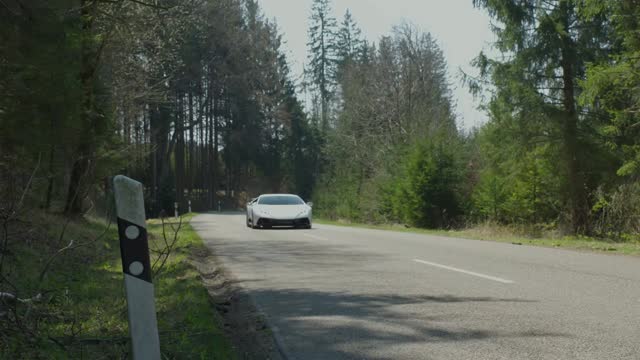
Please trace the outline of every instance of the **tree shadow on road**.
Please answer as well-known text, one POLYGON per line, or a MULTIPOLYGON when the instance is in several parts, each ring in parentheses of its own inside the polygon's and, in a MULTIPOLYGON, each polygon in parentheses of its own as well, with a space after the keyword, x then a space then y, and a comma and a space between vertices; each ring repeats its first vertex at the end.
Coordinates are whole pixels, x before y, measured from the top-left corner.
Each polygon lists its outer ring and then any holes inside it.
MULTIPOLYGON (((449 295, 436 296, 424 295, 353 294, 346 292, 325 292, 302 289, 263 289, 248 291, 265 313, 270 315, 269 320, 275 327, 276 333, 282 336, 286 350, 294 352, 297 358, 312 359, 328 358, 337 359, 363 358, 372 359, 389 359, 389 349, 398 349, 398 358, 408 358, 410 354, 431 348, 445 354, 452 349, 450 343, 456 343, 455 348, 460 351, 465 348, 471 350, 477 346, 483 346, 501 339, 523 339, 557 337, 568 338, 567 334, 546 331, 523 326, 514 332, 506 328, 492 328, 483 323, 482 315, 469 313, 470 309, 483 305, 494 306, 501 303, 511 306, 525 305, 536 302, 531 300, 485 297, 465 297, 449 295)), ((451 352, 448 358, 455 358, 463 352, 451 352)), ((522 352, 513 352, 514 359, 522 356, 522 352)), ((430 358, 426 353, 415 358, 426 359, 430 358)), ((512 323, 513 319, 504 318, 512 323)))

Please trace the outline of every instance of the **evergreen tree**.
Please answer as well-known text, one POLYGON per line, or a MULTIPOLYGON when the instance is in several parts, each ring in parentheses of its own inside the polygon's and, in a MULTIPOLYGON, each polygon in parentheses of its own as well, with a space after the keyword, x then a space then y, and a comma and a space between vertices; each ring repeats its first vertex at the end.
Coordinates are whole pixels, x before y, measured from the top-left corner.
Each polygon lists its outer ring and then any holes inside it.
POLYGON ((330 122, 331 101, 334 93, 336 68, 336 31, 337 23, 335 18, 331 14, 330 0, 314 0, 312 6, 309 31, 309 41, 307 45, 309 50, 308 60, 309 62, 307 71, 311 81, 318 93, 320 113, 320 124, 322 132, 325 133, 329 130, 330 122))
MULTIPOLYGON (((338 65, 338 73, 343 72, 345 67, 349 66, 356 61, 362 56, 362 52, 365 47, 365 43, 362 37, 361 31, 349 10, 347 10, 337 34, 336 52, 338 65)), ((341 75, 337 74, 338 81, 341 75)))
POLYGON ((617 170, 618 175, 629 178, 637 178, 640 172, 640 116, 637 111, 640 106, 640 75, 637 70, 640 65, 640 41, 637 35, 640 30, 640 6, 634 1, 625 0, 599 1, 586 1, 581 12, 582 17, 588 20, 595 18, 604 17, 610 19, 610 26, 614 29, 611 38, 613 51, 609 56, 591 64, 588 68, 586 79, 580 84, 585 88, 581 98, 582 104, 599 113, 605 120, 600 129, 610 147, 621 153, 622 163, 617 170))
POLYGON ((593 119, 576 103, 580 92, 577 82, 585 77, 585 64, 602 56, 603 49, 601 45, 608 42, 604 18, 600 16, 587 19, 578 16, 578 1, 568 0, 546 1, 529 0, 516 3, 509 0, 474 0, 474 6, 486 8, 491 16, 502 24, 495 30, 498 40, 494 47, 506 55, 498 60, 489 59, 483 53, 475 61, 485 79, 490 80, 496 89, 492 102, 506 105, 498 116, 513 118, 515 135, 519 132, 534 131, 526 140, 562 144, 557 150, 561 155, 558 170, 563 180, 563 190, 558 196, 564 197, 571 229, 575 233, 588 231, 588 194, 593 188, 593 180, 586 171, 588 160, 585 156, 592 135, 593 119))

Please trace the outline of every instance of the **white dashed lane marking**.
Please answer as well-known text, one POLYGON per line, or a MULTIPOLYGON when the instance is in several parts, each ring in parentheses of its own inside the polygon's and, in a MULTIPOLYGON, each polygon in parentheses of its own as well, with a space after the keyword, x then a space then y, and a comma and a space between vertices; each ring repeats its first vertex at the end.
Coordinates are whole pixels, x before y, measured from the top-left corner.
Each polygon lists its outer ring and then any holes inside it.
POLYGON ((513 284, 514 281, 492 276, 479 273, 449 266, 431 262, 426 261, 417 259, 412 260, 418 263, 435 267, 465 274, 482 278, 502 283, 507 284, 513 284))

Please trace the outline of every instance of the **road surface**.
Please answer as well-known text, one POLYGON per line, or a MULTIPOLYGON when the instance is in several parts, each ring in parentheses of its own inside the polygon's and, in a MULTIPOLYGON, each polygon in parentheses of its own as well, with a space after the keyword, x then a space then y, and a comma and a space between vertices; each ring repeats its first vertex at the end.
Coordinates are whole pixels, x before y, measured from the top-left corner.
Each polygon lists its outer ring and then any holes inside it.
POLYGON ((204 240, 252 297, 273 329, 285 354, 291 359, 565 359, 640 359, 640 258, 589 253, 396 232, 318 225, 311 230, 253 230, 246 228, 244 214, 204 214, 194 218, 191 223, 204 240))

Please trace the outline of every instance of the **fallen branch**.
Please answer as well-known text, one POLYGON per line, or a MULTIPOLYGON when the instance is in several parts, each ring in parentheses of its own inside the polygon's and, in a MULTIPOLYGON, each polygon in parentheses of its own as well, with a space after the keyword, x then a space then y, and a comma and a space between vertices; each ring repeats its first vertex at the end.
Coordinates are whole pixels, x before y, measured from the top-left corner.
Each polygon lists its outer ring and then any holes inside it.
POLYGON ((116 337, 94 338, 82 338, 76 337, 70 336, 72 337, 60 337, 54 338, 58 341, 62 343, 73 343, 73 342, 91 345, 97 345, 107 343, 125 344, 130 341, 130 337, 116 337))
POLYGON ((5 292, 0 292, 0 302, 6 303, 10 303, 12 304, 16 302, 17 301, 17 297, 14 294, 5 292))
POLYGON ((0 292, 0 303, 11 304, 21 303, 25 304, 42 301, 43 295, 40 293, 30 298, 24 299, 18 298, 15 294, 7 292, 0 292))

